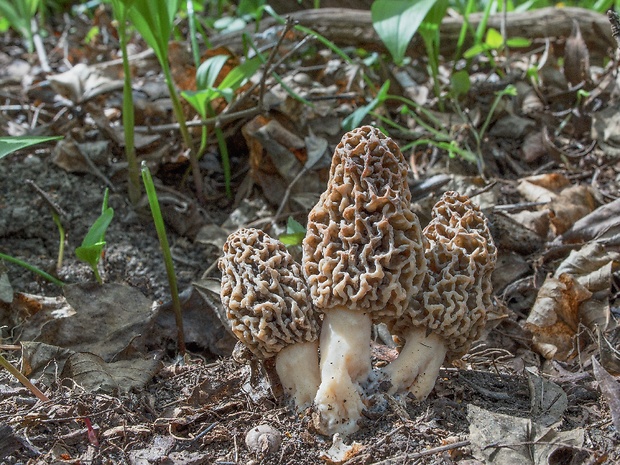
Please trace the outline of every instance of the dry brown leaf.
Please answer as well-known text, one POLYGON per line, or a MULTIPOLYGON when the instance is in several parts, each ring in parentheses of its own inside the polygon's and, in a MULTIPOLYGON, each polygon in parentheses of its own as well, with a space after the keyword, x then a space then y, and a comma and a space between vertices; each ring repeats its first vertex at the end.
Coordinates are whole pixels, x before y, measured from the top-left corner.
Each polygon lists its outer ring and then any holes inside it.
POLYGON ((570 185, 570 181, 563 175, 559 173, 548 173, 550 174, 536 175, 521 179, 517 188, 518 192, 528 201, 533 202, 549 202, 554 199, 559 192, 570 185))
POLYGON ((601 206, 586 216, 577 221, 556 240, 559 242, 568 243, 585 242, 595 240, 602 242, 608 245, 615 244, 620 244, 620 199, 616 199, 608 204, 601 206))
POLYGON ((547 359, 566 360, 575 356, 575 336, 580 322, 579 305, 590 297, 591 293, 574 279, 570 274, 564 273, 557 278, 553 277, 547 278, 540 290, 535 303, 525 323, 525 328, 533 333, 533 347, 547 359))
POLYGON ((584 429, 579 429, 559 432, 554 429, 542 426, 527 418, 521 418, 488 411, 471 404, 468 405, 469 435, 473 456, 489 465, 548 465, 552 463, 551 456, 559 449, 566 449, 564 456, 568 461, 562 463, 571 463, 572 458, 579 453, 584 440, 584 429))
POLYGON ((598 383, 602 393, 609 406, 613 424, 617 432, 620 432, 620 383, 601 366, 593 355, 592 362, 594 375, 598 383))
POLYGON ((564 55, 564 73, 569 83, 574 86, 584 81, 589 80, 590 67, 589 58, 589 51, 585 42, 582 36, 579 24, 576 20, 573 20, 573 28, 571 34, 566 41, 564 55))
POLYGON ((596 206, 596 202, 592 190, 589 186, 581 185, 575 185, 562 190, 549 204, 551 228, 556 236, 562 234, 567 230, 577 221, 595 210, 596 206))

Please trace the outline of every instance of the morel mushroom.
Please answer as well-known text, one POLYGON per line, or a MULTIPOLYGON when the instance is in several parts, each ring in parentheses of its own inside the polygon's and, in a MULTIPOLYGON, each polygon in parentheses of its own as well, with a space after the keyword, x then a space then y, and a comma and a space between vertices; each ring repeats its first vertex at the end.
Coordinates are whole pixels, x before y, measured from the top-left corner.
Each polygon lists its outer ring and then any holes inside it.
POLYGON ((227 314, 233 333, 256 356, 262 360, 275 357, 276 372, 284 389, 294 400, 296 406, 302 409, 310 406, 318 389, 320 378, 318 359, 318 342, 319 322, 311 301, 300 267, 283 244, 257 229, 242 229, 229 236, 224 246, 224 254, 217 264, 222 273, 221 300, 227 310, 227 314))
POLYGON ((409 391, 419 400, 426 398, 434 386, 441 365, 463 355, 480 335, 486 321, 486 312, 492 305, 492 292, 491 275, 496 263, 497 252, 484 215, 468 197, 454 192, 447 192, 433 208, 432 219, 428 226, 424 229, 427 269, 422 292, 413 298, 408 311, 402 318, 392 320, 392 331, 407 341, 397 359, 383 370, 392 384, 389 393, 409 391))
POLYGON ((320 337, 321 369, 321 384, 314 403, 319 417, 315 424, 323 434, 346 433, 357 431, 357 423, 363 409, 359 383, 366 380, 371 369, 370 345, 371 325, 374 318, 399 317, 421 285, 425 268, 420 224, 417 217, 410 209, 411 196, 407 182, 407 164, 396 143, 374 127, 364 126, 344 135, 333 156, 327 188, 309 215, 306 237, 303 242, 303 270, 314 305, 325 314, 320 337))

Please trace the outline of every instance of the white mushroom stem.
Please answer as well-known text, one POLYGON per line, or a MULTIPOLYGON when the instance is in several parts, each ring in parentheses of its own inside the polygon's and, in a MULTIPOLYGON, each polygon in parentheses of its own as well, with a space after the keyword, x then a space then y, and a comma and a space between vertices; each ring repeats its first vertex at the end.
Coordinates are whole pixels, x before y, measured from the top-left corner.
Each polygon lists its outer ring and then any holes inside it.
POLYGON ((381 378, 387 379, 392 383, 388 393, 393 394, 408 391, 414 395, 417 400, 424 400, 432 390, 434 386, 447 352, 447 348, 443 338, 434 333, 426 334, 426 327, 419 326, 412 328, 405 333, 406 343, 397 358, 382 370, 381 378))
POLYGON ((318 354, 318 348, 319 342, 317 341, 296 343, 286 347, 279 352, 276 357, 276 371, 284 390, 294 401, 295 405, 299 410, 303 410, 311 406, 318 390, 320 382, 320 376, 318 354))
POLYGON ((321 383, 315 399, 315 404, 319 417, 316 425, 320 432, 327 435, 336 433, 349 434, 358 430, 357 422, 361 417, 361 413, 364 407, 360 394, 361 390, 359 383, 367 378, 371 370, 370 339, 372 322, 368 314, 341 308, 333 308, 326 311, 320 335, 321 369, 321 383))

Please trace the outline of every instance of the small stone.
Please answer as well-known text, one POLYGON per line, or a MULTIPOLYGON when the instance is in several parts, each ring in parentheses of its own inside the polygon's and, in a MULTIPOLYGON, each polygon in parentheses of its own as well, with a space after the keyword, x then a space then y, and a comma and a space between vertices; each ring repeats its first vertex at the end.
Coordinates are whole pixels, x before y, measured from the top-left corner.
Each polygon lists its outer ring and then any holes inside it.
POLYGON ((262 458, 275 452, 278 450, 281 444, 281 433, 270 425, 265 424, 261 424, 249 430, 246 434, 245 441, 246 445, 251 452, 262 458))

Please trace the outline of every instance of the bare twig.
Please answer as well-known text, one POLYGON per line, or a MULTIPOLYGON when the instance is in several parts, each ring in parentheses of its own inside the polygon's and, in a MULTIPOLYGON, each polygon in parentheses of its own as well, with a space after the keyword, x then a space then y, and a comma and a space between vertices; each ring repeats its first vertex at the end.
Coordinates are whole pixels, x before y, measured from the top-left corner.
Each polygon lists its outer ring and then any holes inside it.
POLYGON ((450 450, 468 446, 472 443, 468 440, 463 441, 436 447, 421 452, 409 454, 405 454, 398 456, 393 457, 379 462, 375 462, 370 465, 387 465, 395 463, 400 461, 405 462, 417 459, 422 457, 436 454, 450 450))

